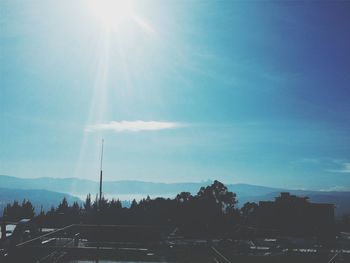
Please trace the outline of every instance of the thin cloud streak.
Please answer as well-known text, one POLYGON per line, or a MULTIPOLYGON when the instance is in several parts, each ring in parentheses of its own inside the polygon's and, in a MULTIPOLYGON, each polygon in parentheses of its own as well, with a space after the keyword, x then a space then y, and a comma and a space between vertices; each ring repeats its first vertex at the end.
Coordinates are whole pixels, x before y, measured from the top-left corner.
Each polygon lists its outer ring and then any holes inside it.
POLYGON ((153 131, 179 128, 184 126, 183 124, 174 122, 151 121, 136 120, 138 121, 112 121, 108 123, 101 123, 87 126, 84 131, 87 132, 108 131, 121 132, 134 132, 149 131, 153 131))
POLYGON ((350 191, 350 187, 344 186, 340 186, 336 185, 336 186, 331 187, 319 190, 321 191, 332 192, 330 191, 342 192, 346 192, 350 191))
POLYGON ((329 172, 338 173, 350 173, 350 163, 346 162, 342 164, 342 168, 340 169, 336 169, 328 170, 329 172))

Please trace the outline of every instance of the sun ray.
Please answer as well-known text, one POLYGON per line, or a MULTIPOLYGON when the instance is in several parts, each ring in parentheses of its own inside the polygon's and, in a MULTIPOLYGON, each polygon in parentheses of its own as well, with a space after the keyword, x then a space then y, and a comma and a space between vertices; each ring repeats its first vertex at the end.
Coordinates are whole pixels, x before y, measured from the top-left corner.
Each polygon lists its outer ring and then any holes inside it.
POLYGON ((133 15, 134 11, 132 1, 114 0, 88 0, 87 3, 88 7, 93 15, 98 19, 106 30, 115 29, 119 27, 125 20, 130 20, 133 15))
POLYGON ((132 17, 132 19, 136 22, 139 27, 143 29, 143 31, 151 35, 155 35, 156 32, 153 27, 152 27, 143 19, 136 14, 135 13, 132 17))
MULTIPOLYGON (((86 0, 86 4, 92 16, 97 22, 101 24, 96 51, 96 59, 92 59, 92 63, 96 63, 96 74, 93 86, 93 94, 85 127, 93 124, 106 122, 110 121, 107 116, 108 110, 108 97, 117 90, 124 96, 129 96, 132 89, 133 84, 131 80, 129 69, 129 53, 127 52, 129 39, 141 32, 151 36, 156 36, 156 30, 141 16, 137 14, 132 1, 112 0, 86 0), (109 72, 113 65, 112 56, 116 51, 118 55, 118 64, 120 68, 119 74, 123 87, 118 84, 114 89, 109 89, 109 72)), ((74 172, 75 177, 82 177, 87 175, 92 176, 93 171, 86 171, 87 161, 92 158, 97 160, 99 157, 97 153, 101 138, 99 134, 95 135, 83 131, 80 147, 79 155, 74 172), (94 147, 93 156, 89 156, 91 147, 94 147)))
POLYGON ((87 5, 91 12, 95 17, 102 25, 105 30, 110 31, 117 31, 122 29, 120 28, 127 26, 128 23, 133 22, 141 28, 145 33, 149 34, 154 35, 156 32, 152 26, 144 19, 138 15, 133 5, 133 1, 113 0, 88 0, 87 5))
MULTIPOLYGON (((107 84, 109 69, 110 45, 110 40, 108 32, 101 32, 101 35, 99 39, 99 45, 97 49, 98 56, 97 60, 96 75, 94 85, 94 90, 90 108, 87 123, 88 124, 101 122, 106 120, 107 90, 107 84)), ((86 158, 87 149, 88 141, 88 133, 83 132, 81 145, 79 154, 79 158, 74 173, 75 177, 81 177, 82 171, 82 166, 86 158)), ((96 150, 101 139, 97 138, 96 137, 96 150)), ((95 157, 98 158, 97 154, 95 157)))

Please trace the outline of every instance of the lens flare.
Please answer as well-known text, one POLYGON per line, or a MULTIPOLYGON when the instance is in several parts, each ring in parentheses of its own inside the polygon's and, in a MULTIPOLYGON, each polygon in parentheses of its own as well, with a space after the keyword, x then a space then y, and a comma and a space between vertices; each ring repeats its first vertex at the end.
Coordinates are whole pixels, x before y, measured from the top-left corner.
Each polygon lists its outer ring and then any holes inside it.
POLYGON ((134 15, 133 4, 132 6, 132 1, 122 0, 88 0, 87 3, 90 10, 106 29, 116 28, 120 26, 124 22, 131 19, 134 15))

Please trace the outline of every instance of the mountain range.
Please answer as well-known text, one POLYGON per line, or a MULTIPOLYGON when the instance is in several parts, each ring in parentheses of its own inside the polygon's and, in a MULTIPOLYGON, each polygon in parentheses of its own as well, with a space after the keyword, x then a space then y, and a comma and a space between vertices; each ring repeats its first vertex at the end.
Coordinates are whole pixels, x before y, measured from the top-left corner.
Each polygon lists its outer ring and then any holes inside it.
MULTIPOLYGON (((25 199, 31 202, 35 208, 35 212, 39 213, 41 209, 48 211, 52 206, 56 206, 65 197, 70 204, 76 201, 77 202, 81 203, 80 199, 74 196, 68 194, 39 189, 16 189, 6 188, 0 187, 0 217, 2 216, 2 212, 6 205, 15 201, 18 201, 20 204, 25 199)), ((3 184, 0 185, 3 186, 3 184)))
MULTIPOLYGON (((99 183, 94 181, 77 178, 52 178, 48 177, 32 178, 22 178, 4 175, 0 175, 0 204, 11 201, 26 198, 32 201, 35 205, 39 204, 44 206, 43 202, 45 202, 45 208, 53 205, 57 205, 64 195, 72 201, 85 198, 88 193, 95 194, 98 192, 99 183), (49 206, 46 203, 52 202, 49 206)), ((350 214, 350 192, 326 191, 295 190, 245 184, 227 184, 228 189, 237 194, 238 205, 240 206, 247 202, 256 202, 264 200, 273 200, 282 192, 288 192, 300 196, 307 196, 311 202, 322 203, 330 203, 336 205, 336 216, 340 217, 344 214, 350 214)), ((200 187, 210 185, 213 181, 181 183, 162 183, 125 180, 121 181, 103 181, 103 193, 108 198, 117 198, 128 201, 134 198, 140 199, 149 195, 152 197, 167 197, 171 198, 175 197, 178 193, 186 191, 195 194, 199 191, 200 187)))

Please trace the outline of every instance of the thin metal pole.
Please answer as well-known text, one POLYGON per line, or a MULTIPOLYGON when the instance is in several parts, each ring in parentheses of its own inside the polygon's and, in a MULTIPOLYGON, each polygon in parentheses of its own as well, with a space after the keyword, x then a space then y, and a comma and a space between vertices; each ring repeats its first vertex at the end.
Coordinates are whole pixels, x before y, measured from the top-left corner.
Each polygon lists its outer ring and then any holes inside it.
POLYGON ((102 179, 103 173, 102 169, 103 159, 103 153, 104 139, 102 139, 102 147, 101 152, 100 173, 100 186, 99 191, 100 189, 99 194, 99 203, 101 207, 102 193, 102 179))

